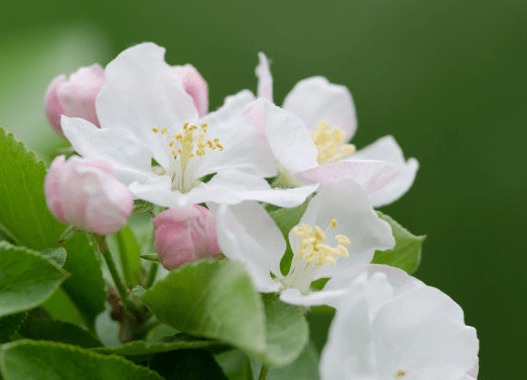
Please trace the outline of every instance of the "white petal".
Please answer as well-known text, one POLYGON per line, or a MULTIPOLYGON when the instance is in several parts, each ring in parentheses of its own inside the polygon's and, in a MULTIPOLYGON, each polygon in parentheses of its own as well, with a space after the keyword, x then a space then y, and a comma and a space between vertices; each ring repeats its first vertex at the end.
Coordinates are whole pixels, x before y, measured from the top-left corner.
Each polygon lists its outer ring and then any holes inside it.
POLYGON ((310 131, 315 130, 317 124, 324 120, 328 121, 331 126, 337 126, 346 132, 346 142, 352 137, 357 127, 357 119, 353 100, 349 91, 345 86, 332 84, 328 82, 326 78, 320 77, 311 77, 298 82, 284 100, 283 108, 293 113, 301 118, 310 131))
POLYGON ((267 58, 264 53, 261 52, 258 54, 259 58, 259 63, 255 70, 256 75, 258 78, 257 93, 257 97, 261 97, 273 102, 273 87, 272 76, 269 67, 269 62, 267 58))
POLYGON ((171 132, 175 132, 181 128, 184 122, 193 122, 199 117, 192 98, 185 91, 182 83, 175 72, 164 60, 165 49, 151 43, 144 43, 125 50, 109 63, 105 70, 105 82, 96 100, 97 115, 102 128, 125 128, 151 148, 154 158, 163 166, 168 165, 168 159, 164 152, 161 140, 152 132, 152 128, 167 128, 171 132))
POLYGON ((419 166, 418 162, 415 158, 411 158, 406 162, 401 149, 395 140, 392 136, 385 136, 364 148, 356 152, 351 156, 353 160, 378 160, 390 162, 398 166, 400 170, 398 175, 389 183, 385 186, 369 195, 370 201, 374 207, 378 207, 392 203, 398 199, 409 190, 413 183, 419 166))
MULTIPOLYGON (((347 236, 352 244, 348 248, 350 256, 346 258, 340 256, 335 267, 327 264, 318 271, 314 279, 335 276, 340 272, 344 272, 355 265, 366 264, 370 262, 376 250, 384 250, 392 248, 395 244, 390 225, 380 219, 369 203, 360 187, 351 180, 342 180, 342 181, 321 187, 320 191, 310 202, 300 222, 313 226, 318 226, 324 230, 329 226, 332 219, 336 219, 337 223, 336 228, 329 228, 326 232, 328 238, 340 234, 347 236)), ((291 231, 289 235, 290 243, 294 253, 300 243, 300 239, 291 231)), ((335 247, 336 241, 329 240, 328 244, 335 247)))
MULTIPOLYGON (((318 185, 300 187, 291 189, 271 188, 267 181, 257 176, 234 170, 226 170, 213 177, 212 180, 205 185, 209 187, 214 186, 229 190, 233 194, 240 200, 255 200, 273 204, 282 207, 292 207, 297 206, 305 201, 305 199, 317 189, 318 185)), ((219 202, 223 204, 228 202, 219 202)))
POLYGON ((379 374, 387 377, 394 374, 400 369, 406 371, 408 380, 427 378, 431 380, 454 379, 461 379, 472 367, 478 351, 478 342, 475 329, 464 325, 462 309, 452 299, 437 289, 430 287, 417 287, 402 294, 380 310, 371 328, 375 333, 376 354, 379 365, 379 374))
POLYGON ((108 160, 115 169, 115 176, 123 183, 128 184, 134 181, 144 182, 153 176, 151 169, 151 155, 146 146, 133 135, 128 133, 125 129, 100 129, 86 120, 78 118, 69 118, 62 115, 62 126, 65 135, 72 145, 76 152, 87 158, 100 158, 108 160))
POLYGON ((368 304, 365 296, 367 287, 367 278, 364 274, 355 280, 349 289, 347 296, 344 309, 338 309, 336 314, 330 326, 327 342, 322 352, 320 363, 320 370, 321 380, 380 380, 380 378, 374 375, 375 365, 372 340, 373 334, 371 330, 368 312, 368 304))
POLYGON ((278 107, 264 99, 259 99, 255 102, 263 103, 264 113, 264 126, 267 139, 273 153, 279 163, 291 173, 306 170, 313 167, 318 166, 317 160, 318 152, 314 143, 309 133, 304 124, 297 116, 278 107))
POLYGON ((315 306, 326 305, 336 307, 346 292, 346 289, 330 290, 323 290, 303 295, 297 288, 290 288, 283 291, 280 295, 280 299, 284 302, 295 305, 304 306, 315 306))
POLYGON ((248 91, 243 91, 235 95, 227 98, 224 105, 217 111, 208 115, 202 120, 208 124, 207 138, 218 138, 225 150, 210 152, 201 157, 200 169, 196 175, 198 177, 228 169, 235 169, 248 172, 263 177, 274 177, 277 173, 274 156, 265 139, 251 122, 243 116, 243 111, 254 100, 254 96, 248 91))
POLYGON ((412 278, 401 270, 378 265, 364 267, 355 274, 355 278, 337 307, 337 312, 331 326, 328 341, 324 349, 320 365, 322 380, 337 379, 393 379, 400 370, 405 372, 404 379, 414 380, 427 379, 437 380, 442 379, 464 380, 477 360, 478 343, 474 328, 464 326, 462 310, 455 302, 435 288, 429 287, 412 278))
POLYGON ((263 208, 255 202, 244 202, 238 205, 232 206, 221 205, 216 213, 218 242, 223 254, 230 259, 244 263, 250 274, 258 290, 262 292, 277 292, 281 284, 272 279, 270 273, 281 276, 279 267, 281 259, 286 248, 286 243, 279 229, 263 208))
POLYGON ((323 165, 300 172, 295 173, 295 177, 301 181, 311 183, 319 183, 322 185, 340 181, 346 178, 354 180, 357 183, 368 193, 377 191, 388 185, 398 175, 400 170, 399 166, 387 161, 361 160, 349 159, 351 160, 343 160, 323 165))

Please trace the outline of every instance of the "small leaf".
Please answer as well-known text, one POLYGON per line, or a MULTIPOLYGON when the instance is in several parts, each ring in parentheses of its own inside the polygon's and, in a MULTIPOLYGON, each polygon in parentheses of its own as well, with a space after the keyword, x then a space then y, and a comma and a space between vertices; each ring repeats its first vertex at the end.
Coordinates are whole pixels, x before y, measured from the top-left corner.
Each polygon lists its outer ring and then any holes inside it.
POLYGON ((265 351, 265 320, 263 306, 259 293, 255 289, 251 279, 241 264, 225 260, 219 261, 203 261, 187 264, 177 270, 170 272, 166 278, 158 282, 142 296, 142 300, 158 317, 163 322, 181 331, 195 335, 220 340, 241 348, 246 351, 257 354, 265 351))
POLYGON ((383 264, 388 265, 402 269, 410 274, 416 270, 420 261, 422 244, 426 237, 427 236, 416 236, 412 234, 389 216, 377 211, 380 218, 389 223, 392 228, 392 232, 396 242, 395 246, 392 250, 384 251, 377 251, 372 261, 375 264, 383 264))
POLYGON ((2 344, 11 341, 11 337, 18 331, 27 314, 25 312, 21 313, 15 314, 5 316, 0 318, 0 344, 2 344))
POLYGON ((203 349, 197 349, 195 350, 180 350, 156 354, 153 358, 149 360, 149 367, 159 373, 167 380, 191 379, 194 380, 228 380, 222 370, 215 360, 211 353, 203 349))
POLYGON ((138 355, 146 355, 182 349, 186 349, 203 348, 218 344, 217 341, 195 338, 186 334, 177 334, 170 337, 166 337, 159 341, 154 342, 136 341, 126 343, 118 347, 110 348, 105 347, 97 348, 94 351, 106 354, 114 354, 131 356, 138 355))
POLYGON ((86 348, 100 347, 102 344, 99 340, 87 331, 76 325, 66 322, 54 320, 40 307, 29 312, 27 317, 18 332, 24 337, 35 340, 42 340, 59 342, 71 344, 86 348))
POLYGON ((19 245, 23 245, 35 250, 41 250, 52 247, 56 247, 59 238, 65 226, 57 221, 50 212, 47 207, 44 194, 44 180, 46 172, 46 165, 38 159, 35 153, 27 148, 23 143, 16 140, 12 134, 7 134, 5 130, 0 127, 0 185, 0 202, 2 209, 0 216, 0 224, 8 235, 19 245))
POLYGON ((61 343, 40 341, 21 340, 1 346, 0 355, 0 367, 2 376, 6 379, 13 380, 54 380, 58 379, 93 380, 127 380, 131 379, 138 380, 163 380, 161 376, 155 372, 144 367, 136 365, 118 356, 97 354, 87 349, 61 343))
POLYGON ((285 238, 287 245, 287 249, 283 256, 280 264, 280 268, 283 275, 287 275, 290 267, 293 256, 293 253, 289 241, 289 233, 292 228, 299 224, 299 222, 306 210, 309 202, 308 198, 302 205, 292 208, 283 208, 268 213, 277 225, 285 238))
POLYGON ((308 341, 309 329, 308 325, 299 307, 287 304, 279 300, 278 295, 274 294, 263 294, 262 297, 264 302, 266 319, 266 328, 267 332, 266 339, 267 346, 263 360, 276 366, 284 365, 294 360, 302 351, 308 341))
POLYGON ((63 288, 82 314, 89 329, 92 331, 95 317, 104 310, 104 305, 106 298, 105 282, 103 278, 97 245, 84 233, 78 233, 67 241, 65 245, 68 254, 64 267, 67 271, 71 273, 71 277, 64 283, 63 288))
POLYGON ((65 271, 52 261, 42 256, 37 252, 32 251, 24 247, 13 246, 4 241, 0 243, 0 316, 22 312, 38 306, 54 293, 67 276, 65 271))
POLYGON ((299 357, 294 362, 282 367, 272 367, 268 373, 267 380, 281 380, 285 379, 290 380, 319 380, 319 372, 318 368, 319 360, 319 355, 314 344, 310 343, 305 348, 299 357))

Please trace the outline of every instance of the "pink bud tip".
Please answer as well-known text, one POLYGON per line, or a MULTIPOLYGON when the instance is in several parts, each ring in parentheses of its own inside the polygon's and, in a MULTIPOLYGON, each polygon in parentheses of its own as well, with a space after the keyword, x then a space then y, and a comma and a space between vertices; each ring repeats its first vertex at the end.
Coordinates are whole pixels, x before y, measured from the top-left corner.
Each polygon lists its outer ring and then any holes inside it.
POLYGON ((108 162, 100 159, 86 159, 75 156, 66 161, 64 156, 59 156, 54 159, 46 176, 44 184, 44 190, 48 207, 54 216, 63 223, 71 224, 80 229, 102 235, 107 235, 115 232, 123 227, 133 210, 133 199, 126 187, 114 177, 112 165, 108 162))
POLYGON ((95 106, 95 100, 104 82, 104 70, 100 65, 96 64, 89 67, 81 67, 67 79, 65 75, 58 76, 52 80, 45 93, 44 102, 45 113, 48 121, 56 133, 64 137, 61 126, 61 115, 65 115, 69 117, 79 117, 87 120, 99 127, 95 106))
POLYGON ((182 66, 174 66, 173 69, 183 84, 185 91, 191 96, 198 111, 199 116, 202 117, 208 113, 208 86, 205 80, 193 66, 189 64, 182 66))
POLYGON ((155 227, 154 241, 157 254, 163 266, 169 270, 176 269, 188 262, 192 262, 201 259, 209 259, 214 258, 219 254, 220 250, 217 242, 216 227, 216 221, 214 216, 207 208, 197 205, 193 205, 182 210, 172 209, 166 210, 160 213, 154 218, 153 223, 155 227))

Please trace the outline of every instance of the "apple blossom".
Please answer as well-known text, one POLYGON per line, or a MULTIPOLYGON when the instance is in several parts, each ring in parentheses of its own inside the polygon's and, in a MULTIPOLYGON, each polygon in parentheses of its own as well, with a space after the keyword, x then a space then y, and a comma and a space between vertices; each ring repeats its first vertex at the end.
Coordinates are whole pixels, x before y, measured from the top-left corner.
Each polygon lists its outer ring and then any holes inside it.
MULTIPOLYGON (((390 249, 395 245, 390 226, 379 218, 368 202, 359 186, 351 180, 347 179, 322 187, 319 193, 312 198, 298 225, 289 232, 288 240, 294 255, 288 274, 284 276, 280 269, 280 262, 286 249, 286 242, 281 232, 265 210, 258 203, 246 202, 232 206, 221 205, 217 209, 218 241, 224 255, 229 259, 244 262, 258 290, 262 292, 270 292, 281 291, 281 299, 288 303, 303 304, 302 300, 310 295, 310 286, 312 281, 322 278, 338 279, 356 265, 368 263, 372 260, 375 251, 390 249)), ((319 305, 329 302, 325 289, 315 293, 320 299, 319 305)))
POLYGON ((168 209, 161 212, 152 220, 155 227, 154 240, 156 251, 160 261, 165 268, 170 270, 179 268, 183 264, 201 259, 212 258, 216 257, 220 251, 217 241, 216 228, 216 220, 213 214, 206 208, 199 205, 192 205, 187 208, 179 210, 173 209, 168 209))
POLYGON ((252 124, 242 116, 242 111, 255 97, 248 91, 243 91, 226 99, 225 104, 218 111, 210 113, 201 119, 192 97, 186 93, 183 84, 174 71, 164 60, 164 49, 152 43, 144 43, 125 50, 105 68, 105 83, 96 100, 97 114, 101 125, 100 129, 83 119, 63 117, 62 122, 64 133, 76 151, 85 157, 100 157, 112 162, 117 178, 127 185, 133 196, 165 207, 182 208, 207 201, 234 204, 246 199, 274 200, 277 205, 290 207, 302 203, 308 195, 315 190, 316 186, 288 190, 272 189, 263 178, 277 175, 272 154, 260 143, 258 132, 252 124), (207 183, 202 182, 201 178, 212 174, 216 175, 207 183))
POLYGON ((474 379, 477 375, 477 354, 479 345, 475 329, 465 325, 462 309, 449 297, 437 289, 426 285, 399 269, 382 265, 369 265, 355 268, 354 273, 348 277, 349 287, 344 291, 336 307, 336 314, 330 328, 328 339, 323 351, 320 363, 321 380, 348 380, 357 379, 380 380, 388 379, 415 380, 423 379, 436 380, 461 380, 474 379))
MULTIPOLYGON (((67 79, 65 75, 59 75, 52 80, 45 93, 44 102, 45 113, 48 121, 57 134, 65 138, 61 125, 61 114, 70 117, 79 117, 89 121, 99 128, 99 122, 97 117, 95 105, 97 96, 104 83, 104 70, 98 63, 88 67, 81 67, 67 79)), ((197 70, 190 63, 182 66, 173 66, 173 70, 181 81, 185 90, 192 98, 200 116, 206 115, 208 111, 208 87, 206 82, 197 70)))
POLYGON ((54 216, 63 223, 73 225, 79 229, 103 235, 111 234, 122 228, 133 210, 133 200, 126 187, 113 176, 113 169, 109 162, 99 159, 85 159, 75 156, 66 161, 65 156, 59 156, 54 159, 46 176, 44 184, 44 190, 48 207, 54 216))
POLYGON ((400 148, 393 137, 387 136, 357 152, 352 144, 345 143, 354 135, 357 123, 355 109, 351 95, 346 87, 329 83, 324 77, 308 78, 298 82, 286 97, 281 108, 272 105, 272 79, 267 58, 260 52, 260 62, 256 69, 258 80, 258 96, 262 97, 246 111, 246 116, 259 128, 260 132, 266 139, 278 162, 285 181, 293 185, 299 185, 303 183, 327 183, 346 178, 355 179, 368 194, 373 206, 382 206, 395 201, 407 191, 413 183, 419 163, 413 157, 406 162, 400 148))

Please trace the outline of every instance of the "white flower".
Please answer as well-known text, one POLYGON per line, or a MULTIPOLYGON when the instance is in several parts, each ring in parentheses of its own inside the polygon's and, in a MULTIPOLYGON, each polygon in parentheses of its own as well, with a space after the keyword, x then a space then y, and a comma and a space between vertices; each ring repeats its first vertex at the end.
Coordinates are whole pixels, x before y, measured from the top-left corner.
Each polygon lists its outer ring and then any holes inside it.
POLYGON ((355 273, 346 279, 352 283, 342 296, 336 307, 337 311, 330 328, 328 339, 320 361, 321 380, 423 380, 463 380, 474 379, 477 375, 477 356, 479 344, 475 329, 464 324, 463 311, 452 299, 437 289, 426 285, 399 269, 380 265, 370 265, 355 268, 355 273))
POLYGON ((270 147, 281 167, 283 174, 290 175, 289 182, 296 184, 307 183, 325 184, 345 178, 351 178, 361 185, 368 194, 371 203, 376 207, 391 203, 403 195, 412 186, 419 163, 413 157, 406 162, 400 148, 392 136, 386 136, 356 153, 353 144, 346 144, 354 134, 357 124, 355 109, 351 95, 345 86, 332 84, 322 77, 307 78, 297 83, 285 99, 282 108, 272 105, 272 81, 267 58, 260 52, 260 63, 256 69, 258 80, 258 95, 260 99, 248 110, 247 115, 267 139, 270 147))
MULTIPOLYGON (((289 232, 289 242, 294 255, 288 274, 283 275, 280 270, 280 262, 286 249, 286 242, 277 226, 264 209, 255 202, 245 202, 232 206, 221 205, 217 211, 217 225, 218 243, 223 252, 229 259, 244 262, 258 290, 262 292, 272 292, 281 291, 281 299, 288 303, 303 304, 303 298, 309 298, 311 281, 322 278, 330 278, 337 279, 345 275, 354 265, 369 263, 376 250, 385 250, 393 247, 395 243, 390 226, 379 218, 370 205, 357 184, 348 179, 322 187, 318 194, 313 197, 298 225, 289 232)), ((332 303, 327 297, 324 289, 315 293, 319 300, 317 304, 332 303)))
POLYGON ((279 206, 291 206, 301 203, 315 188, 305 188, 295 192, 272 191, 263 177, 273 177, 276 173, 274 159, 258 140, 258 134, 253 125, 241 115, 244 109, 255 97, 248 91, 243 91, 227 99, 220 109, 200 119, 193 99, 186 93, 182 82, 175 72, 164 60, 164 49, 152 43, 144 43, 125 50, 105 68, 105 83, 96 100, 96 108, 100 129, 84 119, 63 117, 62 121, 64 133, 77 152, 86 157, 97 157, 107 159, 115 169, 115 176, 126 185, 134 197, 146 200, 165 207, 183 208, 189 205, 209 201, 232 204, 247 199, 257 199, 265 201, 269 198, 277 198, 279 206), (201 183, 200 178, 217 173, 208 183, 201 183))

